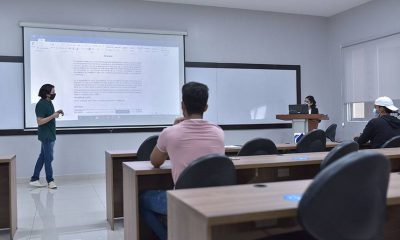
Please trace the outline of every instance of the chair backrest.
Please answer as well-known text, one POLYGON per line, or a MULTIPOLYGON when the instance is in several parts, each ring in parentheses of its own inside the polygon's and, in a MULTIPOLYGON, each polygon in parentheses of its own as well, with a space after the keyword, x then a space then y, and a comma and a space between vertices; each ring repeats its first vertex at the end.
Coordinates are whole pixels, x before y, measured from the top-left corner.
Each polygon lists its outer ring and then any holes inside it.
POLYGON ((371 151, 361 151, 348 154, 339 160, 331 164, 320 172, 315 178, 303 195, 298 208, 298 214, 299 222, 307 232, 317 239, 332 240, 350 240, 361 239, 368 240, 383 239, 385 216, 387 191, 390 173, 390 161, 384 155, 371 151))
POLYGON ((320 129, 316 129, 311 131, 302 137, 296 146, 296 151, 300 153, 309 152, 316 152, 325 151, 326 149, 326 136, 325 131, 324 131, 320 129))
POLYGON ((232 162, 229 158, 224 155, 212 154, 198 158, 187 166, 182 172, 179 177, 175 185, 175 189, 192 188, 219 186, 232 185, 236 184, 236 171, 234 166, 232 162))
POLYGON ((359 150, 359 146, 357 142, 353 141, 347 141, 339 144, 329 152, 327 156, 325 157, 321 163, 320 168, 323 169, 335 161, 352 152, 358 151, 359 150))
POLYGON ((277 154, 278 152, 276 146, 272 140, 265 138, 257 138, 249 141, 245 143, 241 149, 238 154, 238 156, 243 156, 262 155, 277 154))
POLYGON ((137 152, 137 160, 135 161, 148 161, 150 160, 150 156, 153 150, 156 145, 158 139, 158 135, 154 135, 149 137, 140 145, 140 146, 137 152))
POLYGON ((393 148, 400 147, 400 136, 395 136, 384 143, 381 148, 393 148))
POLYGON ((335 124, 332 124, 326 129, 325 134, 326 132, 326 137, 333 142, 335 142, 335 138, 336 134, 337 124, 333 123, 335 124))

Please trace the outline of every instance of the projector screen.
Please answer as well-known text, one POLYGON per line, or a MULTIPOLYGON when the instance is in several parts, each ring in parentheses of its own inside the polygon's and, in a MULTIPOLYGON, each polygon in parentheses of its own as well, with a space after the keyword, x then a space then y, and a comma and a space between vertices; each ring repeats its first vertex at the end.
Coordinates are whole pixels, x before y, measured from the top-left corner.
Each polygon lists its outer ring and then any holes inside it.
POLYGON ((37 128, 35 106, 39 99, 38 92, 41 86, 46 83, 54 84, 57 96, 53 102, 56 111, 61 108, 66 114, 57 119, 57 127, 102 127, 153 126, 168 125, 172 123, 175 117, 181 114, 180 104, 181 98, 180 90, 184 82, 184 38, 182 34, 169 34, 143 33, 62 29, 24 26, 24 60, 25 122, 25 128, 37 128))

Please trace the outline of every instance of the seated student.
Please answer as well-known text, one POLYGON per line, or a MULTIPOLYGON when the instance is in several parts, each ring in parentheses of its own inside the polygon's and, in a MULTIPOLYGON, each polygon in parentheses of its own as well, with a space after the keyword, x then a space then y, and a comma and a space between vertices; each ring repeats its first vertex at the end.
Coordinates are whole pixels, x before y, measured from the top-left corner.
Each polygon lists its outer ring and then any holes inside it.
POLYGON ((385 97, 380 97, 375 100, 375 105, 373 110, 376 115, 376 117, 370 120, 367 124, 362 133, 359 137, 353 139, 358 142, 359 145, 363 144, 369 141, 372 148, 379 148, 388 140, 395 136, 400 135, 400 121, 397 117, 390 115, 397 112, 398 108, 394 106, 393 101, 389 97, 383 96, 385 97))
MULTIPOLYGON (((176 119, 174 125, 163 130, 159 136, 157 144, 152 153, 150 158, 151 162, 156 168, 160 167, 169 156, 172 168, 172 175, 174 184, 183 170, 193 161, 202 156, 209 154, 224 154, 224 134, 222 128, 203 119, 203 114, 207 109, 208 91, 208 87, 204 84, 193 82, 185 84, 182 89, 182 101, 181 105, 184 117, 176 119)), ((139 201, 139 207, 141 216, 152 229, 160 239, 167 239, 167 227, 159 221, 158 215, 167 215, 167 205, 166 192, 159 190, 151 190, 141 193, 139 201)))

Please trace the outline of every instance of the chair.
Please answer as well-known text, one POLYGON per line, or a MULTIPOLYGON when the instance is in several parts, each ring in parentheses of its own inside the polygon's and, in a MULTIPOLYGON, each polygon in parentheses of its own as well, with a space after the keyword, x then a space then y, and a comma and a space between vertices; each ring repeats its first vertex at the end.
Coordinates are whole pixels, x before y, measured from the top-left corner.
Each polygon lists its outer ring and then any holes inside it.
POLYGON ((400 136, 395 136, 384 143, 381 148, 393 148, 400 147, 400 136))
POLYGON ((148 161, 150 160, 150 156, 153 150, 156 145, 158 139, 158 135, 153 135, 144 140, 144 141, 140 146, 137 152, 137 157, 136 161, 148 161))
POLYGON ((296 146, 296 151, 300 153, 311 152, 316 152, 325 151, 326 149, 326 136, 325 131, 324 131, 320 129, 315 129, 306 134, 303 138, 300 139, 296 146))
POLYGON ((359 150, 359 146, 357 142, 353 141, 349 141, 341 143, 331 150, 326 157, 322 161, 320 166, 321 170, 323 169, 335 161, 352 152, 358 151, 359 150))
MULTIPOLYGON (((210 154, 199 158, 190 163, 182 172, 179 176, 177 180, 175 185, 175 189, 197 188, 206 187, 218 186, 235 185, 237 181, 236 176, 236 170, 232 162, 228 157, 224 155, 214 154, 210 154)), ((159 215, 160 219, 165 223, 167 223, 166 215, 159 215)))
POLYGON ((335 124, 332 124, 325 130, 326 136, 330 141, 335 142, 336 131, 337 125, 338 124, 333 123, 335 124))
POLYGON ((236 184, 236 170, 231 160, 227 157, 223 155, 213 154, 208 155, 204 156, 197 159, 191 163, 183 170, 178 179, 175 185, 175 189, 194 188, 217 186, 233 185, 236 184))
POLYGON ((277 154, 278 152, 276 146, 272 140, 265 138, 257 138, 249 141, 245 143, 241 149, 238 154, 238 156, 245 156, 262 155, 277 154))
POLYGON ((367 240, 384 239, 384 231, 386 204, 386 197, 389 179, 390 169, 390 161, 384 155, 370 151, 363 152, 354 152, 347 155, 322 170, 315 178, 303 195, 299 203, 298 212, 298 220, 300 224, 306 232, 298 233, 298 232, 269 237, 268 240, 288 239, 308 239, 331 240, 367 240), (299 233, 303 238, 298 238, 299 233), (307 233, 310 237, 304 237, 307 233))

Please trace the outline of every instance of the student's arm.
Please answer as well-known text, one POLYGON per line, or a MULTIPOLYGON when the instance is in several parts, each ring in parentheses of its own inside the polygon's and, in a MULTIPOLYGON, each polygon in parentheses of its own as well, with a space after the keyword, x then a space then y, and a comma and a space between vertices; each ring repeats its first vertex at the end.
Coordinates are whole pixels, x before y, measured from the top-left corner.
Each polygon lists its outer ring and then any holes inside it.
POLYGON ((362 135, 361 133, 360 137, 353 139, 358 142, 359 145, 361 145, 368 142, 371 138, 374 128, 374 123, 373 125, 372 121, 369 121, 364 129, 362 135))
POLYGON ((164 163, 168 156, 169 155, 165 152, 160 151, 156 145, 151 153, 150 160, 152 164, 155 168, 158 168, 164 163))
POLYGON ((37 117, 37 122, 38 126, 45 124, 54 119, 59 117, 60 113, 58 112, 57 112, 53 113, 53 114, 49 116, 44 118, 40 117, 37 117))
MULTIPOLYGON (((155 168, 159 168, 165 161, 168 157, 167 145, 170 139, 168 132, 167 134, 168 129, 169 128, 165 129, 161 132, 157 141, 157 143, 152 152, 150 156, 150 160, 152 164, 155 168)), ((185 120, 183 117, 180 117, 175 119, 175 121, 173 125, 175 125, 185 120)))

